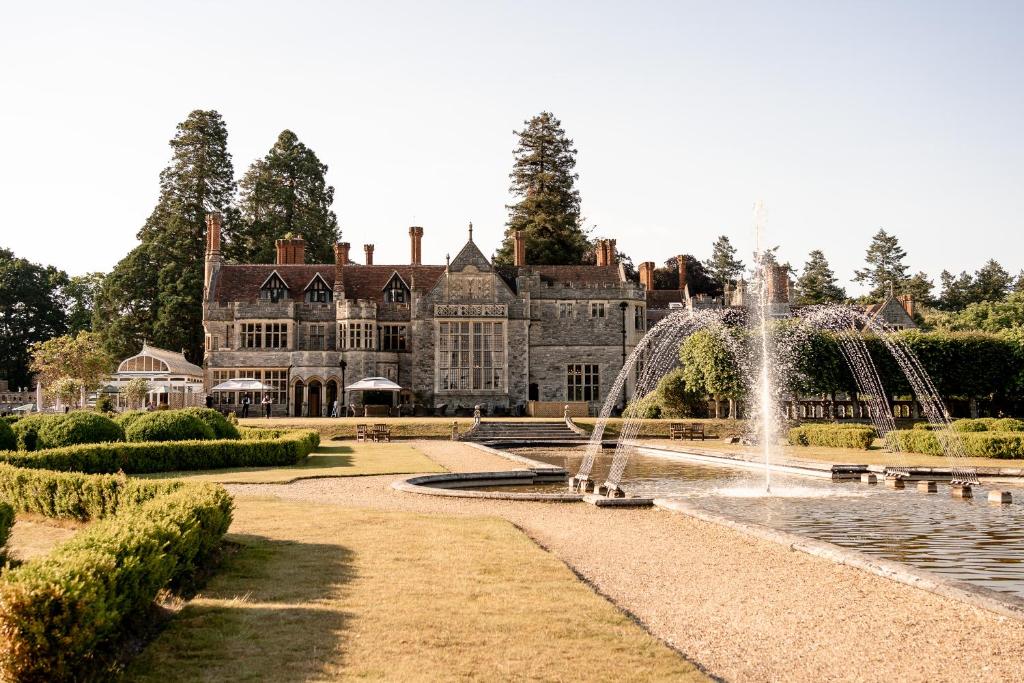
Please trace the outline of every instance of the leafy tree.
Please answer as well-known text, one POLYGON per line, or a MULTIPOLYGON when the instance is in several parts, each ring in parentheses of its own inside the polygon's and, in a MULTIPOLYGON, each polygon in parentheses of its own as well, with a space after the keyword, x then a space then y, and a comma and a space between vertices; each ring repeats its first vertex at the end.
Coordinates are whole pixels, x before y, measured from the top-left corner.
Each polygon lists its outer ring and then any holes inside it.
POLYGON ((736 258, 736 250, 726 235, 720 235, 713 245, 712 256, 704 263, 705 269, 712 280, 721 288, 741 275, 744 269, 744 263, 736 258))
POLYGON ((965 309, 954 315, 947 325, 949 329, 965 331, 980 331, 993 333, 1018 327, 1024 328, 1024 292, 1013 292, 1004 299, 995 301, 987 300, 969 304, 965 309))
POLYGON ((68 331, 72 333, 91 329, 95 300, 102 285, 105 275, 100 272, 93 272, 82 275, 71 277, 65 289, 68 307, 68 331))
POLYGON ((948 311, 959 311, 966 307, 971 301, 974 284, 972 276, 965 271, 956 276, 949 272, 944 270, 940 276, 942 290, 937 303, 939 308, 948 311))
POLYGON ((33 344, 31 348, 32 360, 31 369, 38 374, 40 381, 46 386, 59 379, 70 379, 76 381, 83 394, 98 388, 113 366, 113 360, 107 353, 98 334, 91 332, 82 331, 74 335, 64 335, 33 344))
POLYGON ((125 397, 131 407, 141 407, 145 401, 148 394, 151 390, 151 386, 146 378, 140 377, 136 377, 125 383, 121 389, 121 392, 125 397))
POLYGON ((1021 292, 1024 291, 1024 269, 1022 269, 1014 281, 1013 290, 1017 292, 1021 292))
POLYGON ((903 293, 911 296, 915 302, 925 305, 932 305, 935 301, 932 292, 934 288, 934 284, 923 271, 919 271, 908 280, 903 288, 903 293))
POLYGON ((897 237, 888 233, 881 228, 873 237, 866 254, 867 268, 855 271, 854 280, 859 283, 866 283, 872 288, 868 296, 877 300, 885 297, 891 284, 898 293, 902 293, 909 278, 904 260, 907 254, 900 245, 897 237))
POLYGON ((835 303, 843 301, 846 297, 845 291, 837 284, 837 280, 823 252, 819 250, 812 250, 802 272, 795 284, 796 292, 796 303, 804 305, 835 303))
MULTIPOLYGON (((721 294, 722 289, 709 275, 706 270, 704 264, 691 255, 685 253, 683 257, 686 268, 687 284, 691 295, 701 294, 716 295, 721 294)), ((672 257, 666 260, 663 267, 654 269, 654 283, 656 289, 679 289, 679 278, 678 257, 672 257)))
MULTIPOLYGON (((724 332, 714 332, 707 330, 701 330, 691 335, 680 347, 680 358, 683 370, 682 378, 686 387, 695 392, 702 392, 713 397, 716 403, 716 417, 720 417, 718 403, 726 398, 732 406, 735 399, 742 398, 744 391, 742 372, 736 360, 726 344, 723 336, 724 332)), ((736 414, 730 409, 730 415, 736 414)))
POLYGON ((66 332, 67 320, 64 291, 69 280, 63 271, 15 257, 12 251, 0 248, 0 377, 7 379, 12 387, 31 387, 30 360, 30 345, 66 332))
POLYGON ((526 263, 541 265, 581 263, 590 246, 587 233, 582 227, 580 197, 575 185, 578 175, 574 172, 577 151, 563 129, 560 121, 551 112, 543 112, 525 122, 525 129, 515 132, 519 142, 515 149, 510 192, 517 201, 507 207, 509 214, 504 240, 494 259, 500 266, 513 263, 514 233, 522 229, 526 237, 526 263))
POLYGON ((1013 283, 1013 279, 1005 269, 994 259, 989 259, 975 274, 970 294, 974 302, 1002 300, 1011 290, 1013 283))
POLYGON ((113 358, 125 358, 138 352, 143 342, 152 339, 158 305, 159 285, 158 281, 159 259, 153 257, 151 248, 145 244, 141 244, 128 253, 104 279, 95 299, 93 315, 93 328, 100 336, 104 348, 113 358))
POLYGON ((47 396, 58 399, 62 405, 69 406, 75 405, 81 397, 82 391, 82 386, 80 381, 70 377, 60 377, 45 386, 45 392, 47 396))
POLYGON ((235 190, 231 157, 227 150, 227 131, 222 117, 215 111, 195 110, 179 125, 170 145, 172 152, 171 163, 160 173, 160 193, 157 204, 137 235, 142 244, 117 265, 101 289, 94 322, 110 349, 125 343, 115 341, 123 332, 131 332, 136 347, 139 336, 167 349, 184 349, 191 361, 202 362, 202 295, 206 212, 225 208, 231 203, 235 190))
POLYGON ((225 255, 230 259, 245 263, 272 263, 275 259, 275 239, 300 235, 306 240, 307 261, 327 264, 333 260, 333 245, 341 238, 336 215, 331 208, 334 200, 335 188, 326 183, 327 165, 321 163, 315 152, 300 141, 294 132, 284 129, 264 158, 253 162, 240 183, 239 216, 225 225, 225 255))

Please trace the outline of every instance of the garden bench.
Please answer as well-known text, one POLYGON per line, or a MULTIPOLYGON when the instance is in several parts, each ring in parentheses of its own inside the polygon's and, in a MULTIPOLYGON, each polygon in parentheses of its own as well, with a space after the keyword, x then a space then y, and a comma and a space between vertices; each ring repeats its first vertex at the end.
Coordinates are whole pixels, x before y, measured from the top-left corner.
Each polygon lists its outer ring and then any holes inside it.
POLYGON ((689 426, 682 423, 670 423, 669 427, 670 439, 673 440, 686 438, 689 432, 689 426))
POLYGON ((356 440, 365 442, 367 439, 367 424, 356 424, 356 440))
POLYGON ((390 429, 384 424, 374 424, 372 431, 372 440, 375 442, 379 442, 383 441, 390 442, 390 429))

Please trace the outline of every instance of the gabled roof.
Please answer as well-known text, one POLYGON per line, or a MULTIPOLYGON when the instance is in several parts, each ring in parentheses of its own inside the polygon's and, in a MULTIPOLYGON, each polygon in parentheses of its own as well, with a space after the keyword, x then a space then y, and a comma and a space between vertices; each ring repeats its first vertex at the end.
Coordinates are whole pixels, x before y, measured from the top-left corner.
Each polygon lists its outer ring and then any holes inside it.
POLYGON ((303 290, 303 292, 308 291, 315 281, 319 279, 329 290, 334 286, 326 280, 321 273, 317 272, 313 276, 307 284, 303 290))
POLYGON ((276 269, 270 273, 260 285, 260 289, 266 286, 267 282, 271 280, 275 275, 284 283, 285 287, 290 290, 292 289, 280 274, 279 274, 276 269))
POLYGON ((410 285, 408 284, 397 270, 395 270, 392 275, 385 283, 381 290, 387 289, 393 279, 397 278, 401 282, 404 288, 411 291, 410 285))
POLYGON ((450 267, 453 272, 459 272, 469 265, 474 266, 482 272, 491 272, 493 269, 489 259, 484 255, 473 241, 469 239, 461 250, 451 262, 450 267))
POLYGON ((187 361, 182 353, 154 347, 144 343, 140 353, 123 360, 122 363, 135 358, 148 356, 167 364, 169 374, 176 374, 198 376, 203 376, 203 369, 200 367, 187 361))
POLYGON ((413 290, 427 290, 432 288, 445 272, 445 266, 422 265, 418 266, 404 265, 345 265, 343 269, 344 295, 346 299, 370 299, 382 301, 385 287, 396 273, 413 290))
POLYGON ((334 264, 294 264, 286 265, 264 264, 226 264, 221 267, 217 278, 212 284, 211 301, 224 304, 236 301, 254 302, 259 299, 260 289, 273 272, 277 272, 290 291, 303 291, 304 287, 316 274, 320 274, 329 285, 333 286, 334 264))

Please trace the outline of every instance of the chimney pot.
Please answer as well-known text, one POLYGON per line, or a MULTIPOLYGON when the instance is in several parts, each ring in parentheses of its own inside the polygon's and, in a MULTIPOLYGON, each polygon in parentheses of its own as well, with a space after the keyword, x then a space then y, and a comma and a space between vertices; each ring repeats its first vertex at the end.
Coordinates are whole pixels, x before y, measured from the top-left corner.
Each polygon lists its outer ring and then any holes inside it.
POLYGON ((305 263, 305 242, 301 235, 297 237, 278 239, 275 243, 277 255, 276 262, 278 265, 301 264, 305 263))
POLYGON ((648 261, 640 264, 639 274, 640 276, 640 282, 646 291, 654 291, 654 277, 655 263, 648 261))
POLYGON ((364 244, 365 262, 366 265, 373 265, 373 258, 374 244, 364 244))
POLYGON ((679 290, 685 290, 687 283, 687 269, 685 255, 681 254, 677 256, 677 263, 679 278, 679 290))
POLYGON ((221 238, 222 216, 220 212, 211 212, 206 215, 207 235, 207 255, 219 255, 221 246, 221 238))
POLYGON ((526 256, 525 231, 521 230, 516 230, 514 234, 514 265, 518 267, 522 267, 526 265, 526 256))

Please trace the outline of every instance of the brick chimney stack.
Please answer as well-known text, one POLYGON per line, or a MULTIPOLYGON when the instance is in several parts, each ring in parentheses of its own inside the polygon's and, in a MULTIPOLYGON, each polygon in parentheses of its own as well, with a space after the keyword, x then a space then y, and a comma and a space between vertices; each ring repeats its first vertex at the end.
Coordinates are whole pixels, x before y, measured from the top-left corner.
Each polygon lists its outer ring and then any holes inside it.
POLYGON ((350 256, 350 243, 346 242, 339 242, 334 245, 335 260, 337 265, 348 265, 351 263, 350 256))
POLYGON ((685 256, 681 254, 677 256, 677 262, 679 277, 679 290, 685 290, 687 283, 687 269, 685 256))
POLYGON ((526 244, 525 231, 521 230, 516 230, 514 234, 514 266, 521 267, 526 265, 526 244))
POLYGON ((647 291, 652 291, 655 289, 654 284, 654 280, 655 262, 648 261, 640 263, 639 272, 640 282, 643 288, 647 291))
POLYGON ((410 263, 417 266, 422 264, 422 255, 421 250, 422 246, 423 228, 418 226, 409 227, 409 231, 411 246, 411 258, 410 263))
POLYGON ((913 295, 907 294, 898 297, 899 301, 907 313, 908 316, 913 317, 915 313, 916 305, 913 295))
POLYGON ((301 235, 293 238, 278 239, 275 243, 276 247, 276 263, 280 265, 301 264, 305 264, 305 242, 301 235))
POLYGON ((211 212, 206 215, 207 236, 204 273, 204 301, 210 301, 211 285, 223 262, 221 251, 221 237, 222 215, 218 212, 211 212))
POLYGON ((365 265, 373 265, 373 258, 374 244, 364 244, 365 261, 365 265))

